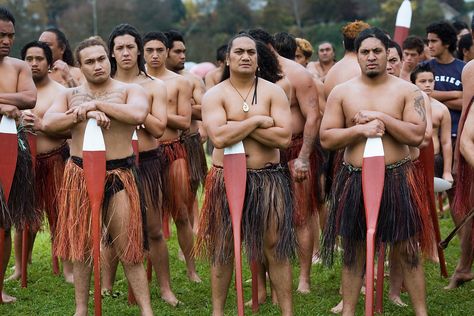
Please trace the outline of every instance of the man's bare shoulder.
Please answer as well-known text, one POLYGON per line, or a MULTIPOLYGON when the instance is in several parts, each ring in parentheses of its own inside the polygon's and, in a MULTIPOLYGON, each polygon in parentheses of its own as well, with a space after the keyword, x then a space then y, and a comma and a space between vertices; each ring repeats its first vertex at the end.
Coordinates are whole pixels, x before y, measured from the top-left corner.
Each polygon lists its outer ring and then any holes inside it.
POLYGON ((5 57, 0 65, 2 64, 7 65, 9 65, 13 67, 19 71, 25 69, 29 69, 29 64, 24 61, 20 59, 8 56, 6 57, 5 57))
POLYGON ((53 80, 49 80, 49 82, 47 86, 48 92, 58 94, 62 92, 66 92, 67 88, 66 88, 62 85, 59 83, 53 80))
POLYGON ((442 103, 434 98, 430 97, 430 103, 433 111, 438 111, 444 113, 442 114, 446 114, 446 111, 449 115, 449 110, 447 106, 442 103))

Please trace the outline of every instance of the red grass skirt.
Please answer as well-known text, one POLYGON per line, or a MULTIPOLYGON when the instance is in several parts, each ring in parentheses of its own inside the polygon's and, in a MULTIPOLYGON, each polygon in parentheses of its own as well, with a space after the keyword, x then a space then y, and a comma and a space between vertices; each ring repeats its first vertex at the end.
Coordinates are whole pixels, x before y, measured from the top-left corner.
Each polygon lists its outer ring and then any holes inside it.
POLYGON ((204 186, 206 176, 208 171, 207 162, 205 154, 203 147, 201 143, 201 137, 198 131, 194 133, 187 134, 181 135, 181 141, 185 148, 187 155, 187 161, 190 179, 191 191, 194 195, 196 194, 199 186, 201 184, 204 186))
MULTIPOLYGON (((291 185, 293 192, 294 201, 293 205, 294 209, 293 218, 294 224, 298 227, 311 224, 311 216, 319 209, 320 194, 319 167, 320 159, 316 150, 313 150, 310 156, 310 168, 309 177, 302 182, 296 182, 292 177, 291 181, 291 185)), ((293 169, 292 160, 297 159, 303 144, 303 135, 300 134, 292 137, 292 141, 289 147, 285 150, 281 152, 282 160, 288 163, 290 170, 293 169)))
MULTIPOLYGON (((40 228, 43 214, 35 209, 35 176, 33 170, 32 158, 25 131, 20 127, 18 131, 18 151, 17 162, 9 198, 8 205, 6 205, 2 186, 0 186, 0 227, 8 230, 13 226, 19 230, 23 230, 27 224, 31 230, 37 231, 40 228)), ((8 153, 1 153, 4 155, 8 153)))
POLYGON ((183 145, 179 139, 175 139, 175 140, 160 142, 159 148, 161 163, 163 167, 162 170, 163 196, 163 212, 165 217, 171 215, 176 220, 178 219, 187 218, 190 214, 180 214, 178 207, 182 202, 179 200, 183 200, 187 204, 188 212, 192 212, 193 198, 190 185, 190 178, 186 162, 187 158, 186 151, 183 145), (177 163, 181 159, 182 166, 172 166, 173 164, 177 163))
POLYGON ((36 175, 36 182, 35 186, 36 192, 36 206, 39 211, 44 211, 47 216, 50 228, 52 241, 55 237, 58 212, 58 197, 64 173, 66 162, 69 156, 69 146, 65 141, 62 145, 48 152, 37 155, 35 171, 36 175))
MULTIPOLYGON (((278 239, 275 246, 275 257, 279 260, 285 260, 294 256, 295 246, 295 236, 292 221, 292 195, 290 187, 290 175, 288 169, 280 165, 275 165, 262 169, 247 169, 247 176, 246 193, 242 217, 241 230, 242 241, 245 247, 249 262, 253 260, 264 262, 264 237, 267 229, 272 222, 276 225, 278 239)), ((231 218, 227 200, 224 182, 223 168, 214 166, 210 170, 206 179, 205 188, 205 198, 201 213, 197 238, 194 251, 197 256, 209 258, 212 264, 225 264, 233 260, 233 236, 231 218)))
MULTIPOLYGON (((87 192, 84 174, 82 167, 82 159, 77 157, 71 157, 66 166, 62 185, 59 197, 59 212, 57 228, 56 249, 55 255, 69 260, 82 262, 91 260, 91 247, 92 243, 91 226, 91 211, 89 198, 87 192)), ((144 249, 146 245, 146 237, 144 233, 144 212, 141 201, 142 197, 137 182, 137 177, 134 166, 136 159, 132 156, 122 159, 107 161, 107 170, 102 213, 103 244, 110 245, 111 238, 108 234, 105 219, 108 206, 115 193, 125 190, 129 199, 130 207, 127 229, 128 241, 122 253, 117 254, 121 261, 125 263, 139 263, 143 261, 144 249)))
MULTIPOLYGON (((386 167, 385 181, 377 225, 376 238, 376 248, 382 243, 386 243, 390 246, 400 242, 405 242, 409 263, 415 267, 419 262, 419 248, 428 256, 433 250, 433 241, 434 237, 429 219, 429 211, 424 189, 420 190, 420 178, 412 163, 408 158, 386 167)), ((336 239, 339 234, 342 238, 342 245, 344 250, 343 259, 344 266, 351 266, 355 264, 356 253, 358 246, 365 245, 366 237, 366 223, 362 189, 362 177, 360 168, 356 168, 344 163, 335 180, 329 203, 329 217, 323 236, 322 258, 326 264, 332 265, 336 243, 336 239)))

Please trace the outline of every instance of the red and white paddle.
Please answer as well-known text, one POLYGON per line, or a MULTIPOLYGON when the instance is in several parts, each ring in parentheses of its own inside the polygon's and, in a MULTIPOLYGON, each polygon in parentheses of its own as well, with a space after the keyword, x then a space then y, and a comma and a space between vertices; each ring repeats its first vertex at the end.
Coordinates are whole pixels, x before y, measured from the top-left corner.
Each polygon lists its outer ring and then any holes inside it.
POLYGON ((104 192, 106 173, 106 151, 105 144, 101 128, 97 124, 96 119, 89 119, 84 133, 83 154, 83 167, 88 195, 90 200, 92 217, 92 246, 93 260, 94 282, 94 301, 95 315, 98 316, 102 315, 101 302, 100 269, 100 248, 101 226, 100 220, 102 203, 104 192))
MULTIPOLYGON (((385 164, 383 144, 381 138, 368 138, 364 150, 362 168, 362 187, 365 209, 367 228, 366 243, 367 241, 366 258, 366 290, 365 315, 373 315, 374 311, 374 263, 375 239, 378 217, 384 184, 385 172, 385 164)), ((383 263, 383 258, 381 263, 379 255, 379 265, 383 263)))
MULTIPOLYGON (((244 303, 243 294, 242 271, 241 248, 241 222, 245 197, 247 173, 246 168, 246 157, 243 144, 241 141, 224 149, 223 169, 225 186, 231 217, 234 241, 234 253, 235 257, 236 281, 237 298, 238 316, 244 315, 244 303)), ((257 275, 253 275, 252 280, 257 278, 257 275)))
POLYGON ((394 41, 398 43, 401 47, 403 42, 408 36, 411 24, 412 14, 412 9, 411 4, 409 0, 404 0, 401 5, 398 11, 396 19, 394 35, 394 41))
MULTIPOLYGON (((4 194, 5 202, 8 206, 8 201, 13 180, 16 168, 18 151, 18 142, 16 124, 15 120, 7 117, 3 115, 0 122, 0 149, 4 152, 0 156, 0 182, 2 186, 4 194)), ((5 245, 5 231, 4 227, 0 227, 0 255, 3 256, 5 245)), ((3 261, 0 259, 0 293, 3 291, 4 277, 4 272, 3 261)), ((0 295, 0 303, 2 303, 2 296, 0 295)))

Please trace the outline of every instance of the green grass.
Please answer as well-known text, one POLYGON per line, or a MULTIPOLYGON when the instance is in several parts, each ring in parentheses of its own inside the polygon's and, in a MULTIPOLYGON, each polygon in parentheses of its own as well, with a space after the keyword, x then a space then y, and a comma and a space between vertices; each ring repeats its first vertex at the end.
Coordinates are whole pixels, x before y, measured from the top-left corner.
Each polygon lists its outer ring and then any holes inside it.
MULTIPOLYGON (((43 232, 38 234, 33 255, 33 263, 29 266, 28 287, 23 289, 18 281, 6 282, 5 287, 8 293, 17 297, 18 301, 13 304, 0 306, 0 315, 74 315, 74 291, 72 286, 65 283, 61 277, 53 275, 51 271, 49 234, 43 232)), ((177 243, 175 230, 169 244, 172 284, 175 294, 184 304, 176 308, 170 307, 160 299, 155 278, 151 286, 152 307, 156 315, 211 315, 211 298, 208 263, 198 262, 198 272, 203 280, 202 284, 192 284, 187 279, 184 263, 177 259, 177 243)), ((308 296, 296 293, 298 270, 295 266, 293 273, 293 286, 294 310, 296 315, 329 315, 329 309, 339 302, 340 297, 338 293, 340 277, 340 265, 330 269, 317 264, 312 270, 312 292, 308 296)), ((440 277, 438 266, 427 261, 424 266, 427 283, 427 302, 430 315, 468 315, 474 311, 474 283, 469 283, 456 290, 446 292, 442 288, 447 284, 447 280, 440 277)), ((107 298, 103 300, 103 315, 139 315, 138 307, 127 305, 127 283, 120 268, 115 288, 125 294, 117 298, 107 298)), ((459 255, 459 242, 455 237, 446 253, 448 272, 452 273, 459 255)), ((384 296, 385 315, 413 315, 412 307, 400 308, 393 305, 384 296)), ((232 284, 226 306, 226 315, 233 315, 237 314, 235 291, 232 284)), ((280 310, 268 303, 261 307, 259 315, 276 315, 280 310)), ((440 223, 442 228, 442 235, 446 236, 452 227, 451 219, 441 219, 440 223)), ((244 283, 245 297, 250 298, 250 283, 244 283)), ((250 271, 244 262, 244 280, 250 279, 250 271)), ((363 296, 359 303, 358 315, 363 315, 363 296)), ((408 303, 410 299, 405 292, 401 298, 408 303)), ((11 261, 6 274, 11 274, 11 261)), ((92 316, 93 308, 91 297, 90 310, 92 316)), ((251 309, 246 309, 247 314, 251 314, 251 309)))

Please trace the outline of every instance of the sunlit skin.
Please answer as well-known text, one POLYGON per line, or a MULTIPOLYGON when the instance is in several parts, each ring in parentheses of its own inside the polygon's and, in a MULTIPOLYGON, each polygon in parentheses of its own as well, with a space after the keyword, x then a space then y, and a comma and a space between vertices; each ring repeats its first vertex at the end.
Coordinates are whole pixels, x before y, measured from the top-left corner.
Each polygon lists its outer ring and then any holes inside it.
POLYGON ((441 40, 436 33, 429 33, 427 34, 428 46, 431 57, 443 60, 450 57, 453 58, 448 48, 450 46, 447 44, 443 44, 441 40))
POLYGON ((305 67, 306 67, 309 62, 310 58, 308 58, 304 55, 302 50, 299 48, 296 49, 295 57, 295 61, 305 67))
POLYGON ((332 45, 329 43, 322 43, 324 44, 320 44, 318 48, 318 56, 319 60, 321 63, 326 64, 330 63, 334 60, 335 56, 335 54, 332 45))
POLYGON ((180 41, 175 41, 169 51, 168 56, 166 63, 166 67, 171 70, 176 72, 184 69, 184 64, 186 60, 185 53, 186 53, 186 49, 184 43, 180 41))
POLYGON ((388 57, 387 66, 386 68, 388 73, 397 77, 399 78, 402 65, 399 55, 396 49, 397 48, 390 48, 389 50, 388 57))
POLYGON ((53 54, 53 63, 54 61, 62 59, 63 54, 64 52, 64 48, 59 46, 59 45, 56 34, 52 32, 44 31, 40 36, 38 40, 47 44, 50 48, 53 54))
POLYGON ((15 29, 13 23, 10 21, 6 21, 0 20, 0 61, 5 57, 9 55, 15 36, 15 29))
POLYGON ((404 49, 403 52, 403 61, 406 66, 410 71, 413 70, 420 61, 421 57, 419 53, 418 53, 416 49, 404 49))

